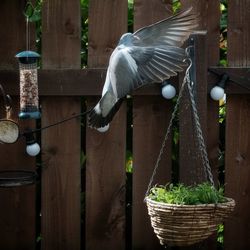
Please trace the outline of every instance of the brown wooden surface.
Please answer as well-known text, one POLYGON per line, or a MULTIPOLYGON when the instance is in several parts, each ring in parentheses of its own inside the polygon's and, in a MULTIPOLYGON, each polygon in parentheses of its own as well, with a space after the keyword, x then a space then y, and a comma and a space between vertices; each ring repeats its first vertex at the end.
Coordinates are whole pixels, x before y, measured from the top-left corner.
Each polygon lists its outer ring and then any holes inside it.
MULTIPOLYGON (((42 249, 67 249, 80 250, 80 237, 86 238, 86 249, 125 249, 125 191, 124 187, 125 179, 126 103, 124 103, 111 125, 110 131, 103 135, 87 128, 86 231, 86 237, 80 234, 80 123, 77 119, 42 132, 42 158, 43 162, 42 181, 42 249)), ((80 112, 79 96, 95 96, 100 95, 105 76, 108 59, 120 36, 127 29, 127 1, 121 0, 90 1, 89 36, 89 69, 80 70, 80 24, 79 1, 73 0, 60 1, 46 0, 43 9, 43 69, 39 71, 39 90, 42 106, 42 126, 47 125, 80 112)), ((171 102, 161 99, 159 84, 136 91, 133 106, 133 154, 134 158, 133 223, 133 249, 162 249, 151 228, 143 199, 168 122, 172 107, 171 102)), ((231 81, 226 88, 227 99, 226 166, 226 195, 236 199, 237 207, 233 217, 225 223, 225 250, 250 249, 249 230, 249 162, 248 157, 249 149, 250 98, 245 94, 250 92, 231 81)), ((35 248, 35 185, 17 188, 5 189, 0 188, 0 249, 21 249, 30 250, 35 248)), ((25 49, 25 24, 22 12, 26 1, 4 1, 0 3, 1 14, 0 21, 0 33, 1 37, 0 48, 0 82, 4 85, 6 92, 12 95, 19 95, 19 84, 18 65, 15 58, 15 54, 25 49)), ((223 70, 233 76, 240 76, 249 79, 249 14, 250 4, 248 0, 229 1, 228 56, 230 68, 223 70)), ((207 29, 208 66, 216 66, 219 59, 219 0, 181 0, 182 8, 192 5, 194 10, 201 13, 200 29, 207 29)), ((207 117, 207 142, 210 161, 215 174, 218 167, 218 103, 207 97, 207 106, 203 101, 202 115, 207 117)), ((0 169, 35 169, 35 159, 25 154, 25 141, 22 139, 12 145, 0 145, 1 164, 0 169)), ((169 15, 171 1, 135 0, 135 29, 169 15)), ((168 144, 155 182, 164 183, 171 179, 171 150, 168 144)), ((214 250, 216 241, 212 239, 186 249, 205 249, 214 250)), ((219 79, 208 73, 208 92, 219 79)), ((13 118, 17 120, 19 105, 18 97, 13 97, 14 109, 13 118)), ((18 121, 22 130, 27 126, 34 126, 34 122, 18 121)), ((198 73, 204 69, 204 54, 198 54, 198 60, 202 62, 198 73)), ((96 104, 96 98, 88 98, 88 108, 96 104)), ((200 97, 205 97, 206 90, 202 84, 200 97)), ((206 82, 204 71, 199 81, 206 82)), ((182 172, 182 179, 187 180, 188 176, 182 172)), ((0 105, 0 113, 3 118, 3 107, 0 105)), ((183 163, 187 158, 181 153, 183 163)), ((187 133, 187 127, 183 127, 184 132, 187 133)), ((171 80, 176 84, 177 78, 171 80)))
MULTIPOLYGON (((219 8, 220 4, 218 0, 211 1, 211 3, 206 1, 194 0, 186 1, 182 0, 182 8, 188 8, 189 6, 193 6, 193 11, 200 14, 200 22, 199 29, 207 30, 207 54, 206 56, 208 65, 214 65, 218 64, 219 58, 219 34, 220 30, 219 25, 220 13, 219 8), (214 18, 209 18, 212 16, 214 18)), ((218 103, 214 101, 207 97, 207 105, 210 109, 207 109, 207 133, 208 131, 207 145, 209 156, 209 158, 213 171, 216 172, 218 161, 218 139, 219 135, 218 122, 218 103)), ((200 53, 204 53, 202 47, 200 53)), ((211 85, 211 83, 209 82, 206 84, 211 85)))
MULTIPOLYGON (((35 185, 34 185, 15 188, 0 188, 0 198, 1 202, 0 211, 0 249, 12 250, 17 249, 22 249, 33 250, 35 246, 35 185)), ((1 56, 0 65, 0 69, 6 69, 10 70, 17 69, 18 65, 15 54, 25 49, 25 19, 22 13, 25 5, 25 1, 1 1, 0 4, 1 13, 0 20, 0 34, 1 38, 0 45, 0 52, 1 56)), ((17 170, 22 169, 31 170, 35 170, 35 158, 27 155, 25 151, 26 145, 24 137, 14 144, 0 144, 0 153, 1 159, 0 166, 0 170, 17 170)), ((12 118, 18 122, 22 131, 25 126, 31 126, 33 122, 26 122, 18 121, 19 98, 13 98, 13 111, 12 118)), ((1 100, 0 114, 3 119, 5 115, 2 99, 1 100)), ((19 87, 19 76, 15 82, 18 90, 19 87)), ((5 89, 6 83, 0 79, 0 82, 5 89)), ((32 42, 33 40, 33 34, 31 34, 32 42)))
MULTIPOLYGON (((180 122, 179 126, 180 136, 179 161, 180 159, 179 174, 180 182, 189 185, 205 181, 203 168, 198 144, 197 139, 195 132, 195 126, 189 94, 187 88, 183 94, 183 98, 180 104, 180 122)), ((201 34, 192 35, 190 39, 192 39, 191 46, 194 46, 194 66, 196 70, 195 75, 196 80, 194 88, 194 96, 197 106, 198 113, 203 133, 204 138, 206 141, 207 133, 206 115, 207 109, 207 76, 206 72, 207 70, 206 37, 206 33, 201 34)), ((182 84, 183 80, 181 77, 180 84, 182 84)))
MULTIPOLYGON (((206 56, 207 64, 208 66, 217 65, 219 60, 219 49, 220 27, 220 1, 218 0, 209 1, 203 0, 191 0, 187 1, 181 0, 182 8, 186 8, 192 5, 194 9, 193 11, 200 14, 200 18, 199 29, 207 31, 206 42, 207 48, 205 58, 206 56)), ((203 95, 198 94, 199 98, 202 103, 200 110, 203 115, 203 127, 205 129, 207 150, 212 171, 215 178, 215 183, 217 183, 218 159, 219 132, 218 117, 218 102, 213 101, 212 99, 203 92, 203 95), (203 99, 207 100, 207 104, 203 99), (204 115, 208 117, 204 117, 204 115)), ((216 249, 216 237, 210 237, 209 239, 196 246, 189 248, 192 249, 216 249)), ((205 79, 200 78, 199 82, 197 81, 198 85, 203 84, 203 79, 208 87, 208 91, 210 91, 209 86, 215 83, 213 78, 205 79)), ((204 53, 203 48, 200 48, 200 53, 204 53)), ((204 71, 203 72, 203 77, 205 78, 204 71)), ((183 177, 187 180, 188 177, 183 177)), ((200 63, 198 60, 198 66, 200 63)))
MULTIPOLYGON (((80 120, 76 119, 61 125, 46 130, 42 132, 42 233, 42 249, 46 250, 53 249, 64 250, 72 249, 76 250, 80 249, 80 144, 80 120)), ((80 69, 80 2, 76 0, 67 0, 61 1, 49 0, 43 2, 42 19, 42 64, 44 69, 80 69)), ((80 112, 80 99, 71 97, 50 97, 46 98, 41 98, 42 110, 42 127, 80 112)), ((53 81, 49 81, 49 84, 53 85, 53 81)))
MULTIPOLYGON (((103 134, 88 128, 86 132, 86 152, 87 156, 86 169, 86 249, 91 250, 101 249, 105 250, 116 249, 122 250, 125 249, 125 166, 126 142, 126 106, 125 102, 114 118, 110 126, 109 131, 103 134)), ((127 0, 107 0, 103 1, 93 0, 89 2, 89 46, 88 67, 103 67, 107 66, 108 60, 120 37, 127 29, 127 0)), ((88 98, 88 107, 92 107, 96 104, 97 99, 88 98)), ((104 81, 98 83, 102 88, 104 81)))
MULTIPOLYGON (((105 79, 106 69, 102 68, 91 68, 87 69, 58 69, 50 70, 42 69, 38 70, 39 94, 41 96, 92 96, 101 94, 102 87, 102 83, 105 79), (50 85, 52 81, 54 85, 50 85)), ((214 66, 209 66, 208 73, 208 93, 214 87, 216 83, 220 81, 221 77, 224 73, 229 75, 230 80, 226 83, 225 94, 245 94, 250 92, 250 75, 249 68, 239 67, 220 67, 212 65, 214 66), (240 83, 236 81, 235 79, 240 79, 240 83)), ((5 90, 11 95, 19 95, 19 87, 17 83, 19 80, 19 70, 0 70, 0 77, 1 81, 4 85, 5 90)), ((132 95, 161 95, 161 86, 158 84, 153 84, 149 86, 144 86, 134 91, 132 95)), ((178 77, 173 77, 170 82, 178 89, 177 83, 178 81, 178 77)), ((218 103, 208 98, 209 103, 216 104, 218 110, 218 103)))
MULTIPOLYGON (((250 145, 249 147, 250 133, 249 127, 250 121, 250 98, 246 95, 236 96, 238 95, 228 95, 227 100, 226 140, 226 167, 225 171, 226 195, 235 199, 236 203, 236 208, 233 217, 228 220, 225 225, 225 237, 224 241, 226 250, 245 249, 250 249, 250 237, 249 239, 250 230, 249 226, 250 220, 249 206, 250 206, 249 192, 250 184, 250 171, 249 166, 250 162, 249 157, 250 145)), ((250 56, 249 45, 250 33, 249 26, 250 18, 249 13, 250 5, 250 1, 231 1, 228 2, 229 7, 228 14, 228 63, 230 66, 245 67, 250 66, 250 56)))
MULTIPOLYGON (((89 69, 44 69, 38 70, 39 92, 39 96, 90 96, 101 95, 102 88, 102 84, 105 80, 106 73, 106 69, 102 68, 91 68, 89 69), (53 82, 53 85, 50 83, 53 82)), ((19 81, 19 72, 16 70, 0 70, 0 78, 5 85, 5 88, 8 93, 12 95, 19 95, 19 86, 17 86, 16 82, 19 81)), ((161 90, 160 85, 156 85, 152 84, 152 85, 140 88, 133 92, 133 95, 159 95, 161 90)), ((172 82, 177 85, 177 77, 173 77, 172 82)))
MULTIPOLYGON (((150 224, 150 219, 147 213, 146 205, 143 201, 150 180, 161 146, 168 124, 172 108, 172 103, 160 97, 154 97, 148 96, 147 98, 143 97, 135 97, 133 103, 133 204, 133 215, 132 219, 133 227, 133 249, 163 249, 155 235, 150 224)), ((158 184, 164 185, 171 181, 171 135, 166 145, 156 176, 155 176, 153 185, 158 184)))
POLYGON ((226 94, 245 94, 250 93, 250 74, 249 67, 209 67, 209 73, 208 75, 210 83, 208 87, 208 91, 210 92, 211 88, 215 86, 216 83, 220 81, 223 74, 227 74, 229 76, 229 80, 226 82, 225 91, 226 94))
MULTIPOLYGON (((89 69, 58 69, 50 70, 42 69, 38 70, 39 94, 41 96, 89 96, 100 95, 102 90, 102 83, 105 79, 106 73, 106 69, 102 68, 91 68, 89 69), (52 81, 54 85, 50 85, 52 81)), ((209 66, 208 73, 208 93, 214 87, 216 83, 220 81, 221 77, 220 75, 227 74, 230 79, 227 83, 225 89, 225 94, 245 94, 250 92, 250 83, 249 68, 235 67, 220 67, 212 65, 214 66, 209 66), (241 79, 238 83, 236 79, 241 79)), ((19 95, 19 86, 16 84, 19 80, 19 70, 0 70, 0 78, 6 91, 11 95, 19 95)), ((151 84, 153 85, 143 87, 134 91, 132 95, 161 95, 161 88, 160 84, 151 84)), ((177 83, 178 81, 178 77, 173 77, 170 82, 178 89, 177 83)), ((216 104, 218 110, 218 103, 208 98, 209 103, 216 104)))
MULTIPOLYGON (((146 97, 134 97, 133 102, 133 200, 132 205, 133 209, 132 214, 132 245, 133 249, 163 249, 155 235, 150 224, 150 219, 147 213, 146 205, 143 201, 149 183, 161 146, 168 124, 172 109, 172 102, 165 100, 160 96, 152 97, 151 95, 146 97)), ((135 7, 134 26, 135 30, 143 26, 148 25, 167 17, 171 12, 171 8, 170 1, 153 1, 149 0, 145 1, 139 0, 135 0, 135 7)), ((171 137, 166 146, 159 168, 158 173, 155 178, 154 184, 158 183, 165 184, 171 180, 171 137)))

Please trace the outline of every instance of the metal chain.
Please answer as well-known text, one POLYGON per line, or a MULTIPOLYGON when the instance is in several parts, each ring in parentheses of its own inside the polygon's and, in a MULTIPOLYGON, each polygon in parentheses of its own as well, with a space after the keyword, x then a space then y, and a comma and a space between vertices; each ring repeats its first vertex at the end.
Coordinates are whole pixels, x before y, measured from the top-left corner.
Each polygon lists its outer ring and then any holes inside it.
POLYGON ((184 77, 183 82, 181 86, 177 100, 173 111, 171 117, 166 133, 164 138, 162 144, 157 160, 151 177, 148 185, 147 190, 145 194, 144 201, 148 195, 152 186, 153 181, 161 160, 164 149, 166 145, 166 143, 172 128, 173 122, 175 118, 178 111, 179 104, 185 88, 185 86, 187 82, 187 76, 192 64, 190 60, 190 64, 187 69, 184 77))
POLYGON ((194 83, 190 80, 189 70, 186 75, 187 85, 191 103, 193 114, 195 126, 196 135, 198 140, 199 148, 201 155, 203 165, 206 179, 214 186, 214 182, 213 177, 211 170, 210 164, 209 163, 208 156, 205 143, 198 114, 197 107, 193 93, 193 89, 194 83))
POLYGON ((181 98, 183 94, 186 84, 187 84, 190 97, 193 114, 195 123, 195 130, 199 145, 199 149, 201 153, 201 156, 205 174, 206 178, 214 186, 213 176, 211 170, 211 168, 209 162, 206 148, 202 132, 195 100, 194 97, 192 90, 193 92, 193 82, 191 82, 190 77, 189 71, 192 66, 192 61, 190 58, 186 58, 188 59, 190 64, 186 70, 182 85, 181 86, 179 93, 172 115, 164 138, 162 144, 156 163, 151 177, 145 195, 144 200, 145 202, 146 198, 149 194, 155 176, 165 148, 167 140, 171 131, 172 126, 175 118, 177 114, 180 101, 181 98))

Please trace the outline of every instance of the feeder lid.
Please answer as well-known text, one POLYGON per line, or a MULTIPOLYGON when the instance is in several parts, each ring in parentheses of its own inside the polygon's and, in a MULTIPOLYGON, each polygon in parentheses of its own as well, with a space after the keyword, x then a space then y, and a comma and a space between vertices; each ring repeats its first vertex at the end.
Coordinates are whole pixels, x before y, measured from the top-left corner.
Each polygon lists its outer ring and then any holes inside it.
POLYGON ((0 187, 14 187, 28 185, 33 184, 36 182, 37 174, 35 171, 21 170, 8 170, 4 171, 0 171, 0 187))
POLYGON ((37 60, 40 56, 41 55, 36 52, 32 51, 23 51, 19 53, 15 56, 19 59, 20 63, 27 64, 37 63, 36 62, 37 60))

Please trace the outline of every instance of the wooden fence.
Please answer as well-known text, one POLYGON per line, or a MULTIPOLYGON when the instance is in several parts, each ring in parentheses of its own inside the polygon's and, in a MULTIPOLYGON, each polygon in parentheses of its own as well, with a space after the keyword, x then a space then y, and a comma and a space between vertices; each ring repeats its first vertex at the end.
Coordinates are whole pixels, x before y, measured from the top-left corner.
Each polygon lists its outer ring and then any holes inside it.
MULTIPOLYGON (((38 248, 56 250, 138 249, 149 250, 164 249, 159 244, 150 225, 143 199, 172 111, 172 102, 163 99, 160 95, 160 85, 142 89, 134 93, 132 102, 133 130, 131 137, 133 148, 132 218, 126 211, 126 175, 125 170, 127 131, 127 106, 125 102, 112 123, 109 131, 103 134, 88 128, 82 132, 79 118, 46 130, 41 135, 42 148, 41 159, 42 165, 37 167, 35 159, 25 154, 25 140, 20 140, 12 145, 0 144, 0 170, 13 169, 29 169, 41 172, 41 180, 35 185, 13 188, 0 188, 0 250, 20 249, 29 250, 38 248), (83 143, 86 150, 86 164, 81 171, 80 158, 83 143), (41 239, 39 245, 36 241, 41 232, 41 239)), ((92 107, 100 94, 109 57, 119 38, 127 29, 127 0, 89 0, 88 69, 81 69, 80 63, 81 15, 79 0, 44 0, 42 10, 42 68, 39 72, 39 88, 42 111, 41 126, 47 125, 81 112, 82 108, 81 95, 86 98, 87 108, 92 107)), ((250 215, 249 211, 250 199, 250 160, 248 156, 250 149, 250 114, 250 101, 246 88, 242 88, 230 81, 227 87, 227 104, 225 168, 226 195, 235 199, 237 204, 236 210, 233 216, 225 225, 224 249, 229 250, 250 249, 250 215)), ((215 179, 218 177, 218 154, 219 142, 218 102, 209 99, 208 92, 219 79, 208 71, 208 67, 215 66, 219 63, 220 17, 220 0, 180 0, 183 9, 191 5, 201 14, 200 30, 207 30, 207 35, 196 35, 197 97, 198 107, 206 139, 209 156, 215 179)), ((0 82, 14 99, 14 111, 13 118, 17 119, 19 86, 18 66, 14 54, 25 49, 25 25, 23 13, 25 0, 2 0, 0 4, 0 82)), ((220 73, 227 72, 230 76, 237 75, 249 79, 248 69, 250 58, 249 40, 250 2, 246 0, 228 0, 228 68, 218 69, 220 73)), ((180 118, 179 176, 181 181, 187 183, 195 182, 198 177, 194 171, 193 162, 196 152, 193 135, 189 103, 184 99, 182 103, 180 118)), ((134 0, 134 28, 136 29, 164 18, 171 14, 171 0, 134 0)), ((164 184, 171 180, 172 170, 171 145, 169 141, 155 181, 164 184)), ((216 249, 216 236, 189 249, 216 249)), ((35 126, 34 121, 18 121, 22 129, 35 126)), ((32 47, 35 47, 34 29, 31 34, 32 47)), ((175 78, 173 82, 178 85, 179 80, 175 78)))

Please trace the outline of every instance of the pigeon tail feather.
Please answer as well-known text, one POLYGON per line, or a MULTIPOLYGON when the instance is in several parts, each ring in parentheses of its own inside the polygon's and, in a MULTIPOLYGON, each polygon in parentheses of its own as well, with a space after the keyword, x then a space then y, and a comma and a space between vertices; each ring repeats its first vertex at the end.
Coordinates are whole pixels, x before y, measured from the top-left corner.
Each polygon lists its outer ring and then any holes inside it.
POLYGON ((121 99, 119 99, 111 109, 106 116, 103 116, 100 106, 100 102, 91 110, 88 116, 88 126, 92 127, 93 128, 100 128, 105 126, 109 124, 112 120, 114 116, 117 112, 122 104, 123 98, 121 99))

